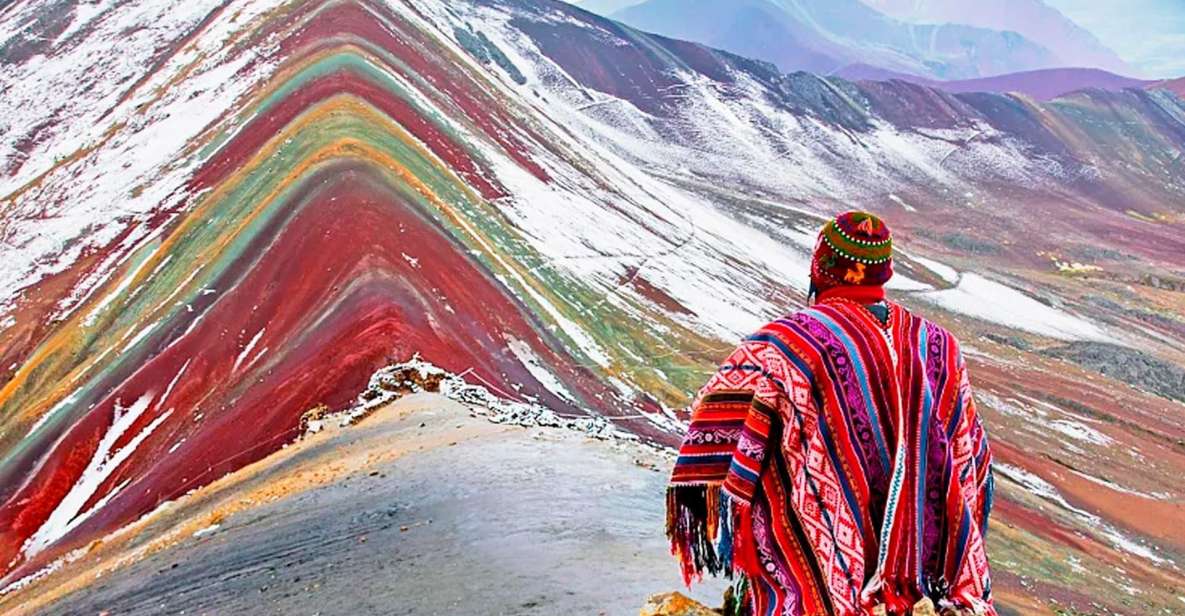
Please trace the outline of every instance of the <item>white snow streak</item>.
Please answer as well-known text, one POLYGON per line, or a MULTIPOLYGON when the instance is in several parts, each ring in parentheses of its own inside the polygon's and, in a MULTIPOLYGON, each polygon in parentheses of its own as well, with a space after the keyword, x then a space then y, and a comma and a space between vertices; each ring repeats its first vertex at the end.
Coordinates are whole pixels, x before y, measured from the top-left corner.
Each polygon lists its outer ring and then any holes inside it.
POLYGON ((171 413, 166 412, 155 419, 118 450, 112 451, 113 446, 142 415, 149 407, 154 398, 153 393, 144 395, 129 407, 123 407, 117 404, 113 423, 99 443, 91 460, 78 480, 38 530, 25 543, 23 547, 26 556, 33 556, 63 537, 100 509, 127 484, 120 484, 86 511, 82 510, 86 503, 112 474, 171 413))
POLYGON ((1025 488, 1037 496, 1075 515, 1089 527, 1111 542, 1114 547, 1146 559, 1158 565, 1167 564, 1169 561, 1155 554, 1152 550, 1128 537, 1096 515, 1075 507, 1066 501, 1056 487, 1033 473, 1021 468, 997 462, 992 465, 994 470, 1025 488))
POLYGON ((508 344, 509 348, 531 375, 549 391, 561 399, 574 403, 578 400, 573 396, 556 376, 549 371, 527 343, 511 338, 508 344))
POLYGON ((237 371, 244 360, 252 351, 263 336, 266 331, 266 327, 259 330, 243 349, 237 357, 232 369, 232 373, 237 371))

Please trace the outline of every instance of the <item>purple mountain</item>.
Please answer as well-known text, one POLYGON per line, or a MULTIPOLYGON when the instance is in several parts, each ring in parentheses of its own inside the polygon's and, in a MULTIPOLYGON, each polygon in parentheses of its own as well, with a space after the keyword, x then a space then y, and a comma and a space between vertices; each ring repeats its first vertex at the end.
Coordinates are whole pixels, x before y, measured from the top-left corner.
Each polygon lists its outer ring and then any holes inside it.
POLYGON ((579 0, 572 3, 583 9, 599 15, 608 15, 614 12, 639 4, 645 0, 579 0))
POLYGON ((866 65, 853 65, 840 71, 839 76, 856 81, 886 81, 895 79, 936 88, 952 93, 981 92, 1019 92, 1041 101, 1051 100, 1072 92, 1090 88, 1111 91, 1118 91, 1128 88, 1142 88, 1159 82, 1153 82, 1125 77, 1099 69, 1073 68, 1044 69, 968 80, 940 81, 881 69, 866 65))
POLYGON ((1185 99, 1185 77, 1176 79, 1160 81, 1152 83, 1148 86, 1151 89, 1162 89, 1174 92, 1179 96, 1185 99))
POLYGON ((957 24, 910 24, 887 16, 856 0, 648 0, 610 14, 612 18, 644 31, 702 43, 745 56, 774 63, 784 72, 801 70, 830 75, 852 64, 865 64, 893 71, 940 79, 964 79, 1062 66, 1058 56, 1045 47, 1017 33, 957 24))
POLYGON ((1123 75, 1133 75, 1135 70, 1088 31, 1075 23, 1059 11, 1040 0, 997 0, 990 2, 975 0, 861 0, 867 5, 889 16, 909 23, 924 24, 954 23, 1005 31, 1012 31, 1040 44, 1057 55, 1063 66, 1098 68, 1123 75))

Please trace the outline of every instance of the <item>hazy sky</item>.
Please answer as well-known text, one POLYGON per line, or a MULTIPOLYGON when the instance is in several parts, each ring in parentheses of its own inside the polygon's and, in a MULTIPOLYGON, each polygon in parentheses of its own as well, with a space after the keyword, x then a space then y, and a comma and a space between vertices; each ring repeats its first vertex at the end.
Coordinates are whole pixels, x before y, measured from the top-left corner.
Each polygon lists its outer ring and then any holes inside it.
MULTIPOLYGON (((1138 76, 1154 78, 1185 77, 1185 0, 1043 0, 1048 4, 1056 8, 1093 34, 1135 68, 1144 74, 1138 76)), ((569 0, 577 4, 588 3, 599 9, 635 4, 642 0, 569 0)))
POLYGON ((1185 77, 1185 0, 1044 0, 1094 34, 1124 59, 1150 77, 1185 77))

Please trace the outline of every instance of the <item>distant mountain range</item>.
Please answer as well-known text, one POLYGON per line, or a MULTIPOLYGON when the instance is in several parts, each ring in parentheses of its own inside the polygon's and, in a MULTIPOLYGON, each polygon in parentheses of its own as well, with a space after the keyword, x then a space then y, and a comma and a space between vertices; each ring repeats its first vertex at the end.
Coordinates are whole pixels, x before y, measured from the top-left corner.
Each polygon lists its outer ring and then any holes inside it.
POLYGON ((783 72, 802 71, 857 80, 902 80, 951 92, 1018 92, 1044 102, 1083 89, 1117 90, 1150 87, 1162 83, 1132 77, 1136 70, 1084 28, 1041 0, 1007 0, 991 3, 958 0, 586 0, 576 5, 640 30, 697 42, 776 65, 783 72))
POLYGON ((1088 31, 1042 0, 994 0, 987 2, 980 0, 861 0, 866 4, 891 17, 910 23, 956 23, 1003 31, 1013 31, 1047 48, 1056 55, 1064 66, 1101 69, 1122 75, 1133 75, 1136 70, 1088 31))
POLYGON ((865 65, 854 65, 839 72, 839 76, 856 81, 883 81, 896 79, 940 89, 949 93, 992 92, 1000 93, 1011 92, 1022 93, 1040 101, 1048 101, 1070 93, 1091 88, 1110 91, 1117 91, 1127 88, 1142 88, 1162 83, 1125 77, 1099 69, 1079 68, 1064 68, 1044 69, 976 79, 943 81, 888 71, 865 65))
POLYGON ((611 17, 644 31, 700 42, 746 56, 772 62, 784 71, 802 70, 827 75, 836 73, 853 64, 863 64, 935 79, 964 79, 1062 66, 1063 62, 1051 50, 1016 33, 959 24, 913 24, 891 18, 856 0, 649 0, 611 13, 611 17))

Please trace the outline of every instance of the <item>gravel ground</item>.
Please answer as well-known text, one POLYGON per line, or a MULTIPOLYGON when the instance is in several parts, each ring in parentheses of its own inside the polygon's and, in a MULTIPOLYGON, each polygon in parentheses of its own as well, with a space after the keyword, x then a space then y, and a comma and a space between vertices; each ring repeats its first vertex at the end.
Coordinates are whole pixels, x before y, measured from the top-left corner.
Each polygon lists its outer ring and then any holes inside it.
MULTIPOLYGON (((50 605, 48 614, 80 614, 635 614, 649 594, 681 589, 676 563, 668 554, 663 531, 663 494, 668 460, 632 443, 596 440, 566 430, 492 426, 442 397, 419 395, 411 403, 420 406, 393 421, 364 422, 333 437, 343 442, 374 441, 368 447, 406 447, 448 430, 475 435, 367 467, 368 471, 236 514, 170 548, 99 579, 50 605)), ((694 597, 715 604, 723 584, 698 586, 694 597)), ((330 440, 316 450, 330 462, 334 451, 330 440)))

